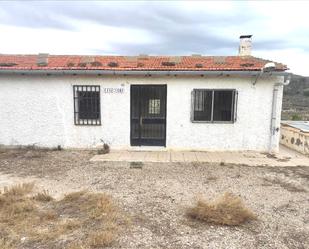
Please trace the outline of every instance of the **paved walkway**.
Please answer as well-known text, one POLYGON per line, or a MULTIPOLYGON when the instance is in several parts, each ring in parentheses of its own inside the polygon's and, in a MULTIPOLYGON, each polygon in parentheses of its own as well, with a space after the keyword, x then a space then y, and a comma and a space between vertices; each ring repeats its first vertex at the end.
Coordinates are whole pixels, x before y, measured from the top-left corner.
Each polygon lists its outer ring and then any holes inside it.
POLYGON ((182 151, 112 151, 108 154, 94 156, 90 161, 111 161, 140 162, 155 162, 159 163, 178 162, 201 162, 218 163, 241 164, 252 166, 309 166, 309 158, 299 153, 293 151, 285 147, 281 147, 279 153, 275 155, 270 155, 266 153, 252 152, 206 152, 198 151, 200 152, 182 151))

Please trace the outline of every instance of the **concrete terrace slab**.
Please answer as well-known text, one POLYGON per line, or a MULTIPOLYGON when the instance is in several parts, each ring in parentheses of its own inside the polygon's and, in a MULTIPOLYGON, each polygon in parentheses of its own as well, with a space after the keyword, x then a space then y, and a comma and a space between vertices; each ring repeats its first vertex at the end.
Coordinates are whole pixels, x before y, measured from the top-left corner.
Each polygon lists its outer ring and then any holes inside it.
POLYGON ((110 161, 117 162, 141 162, 164 163, 174 162, 187 163, 193 162, 210 163, 241 164, 252 166, 309 166, 309 158, 301 154, 284 147, 280 147, 280 153, 274 155, 270 155, 266 153, 250 152, 212 152, 196 151, 198 152, 190 151, 112 151, 107 154, 94 156, 90 161, 99 161, 106 162, 110 161))

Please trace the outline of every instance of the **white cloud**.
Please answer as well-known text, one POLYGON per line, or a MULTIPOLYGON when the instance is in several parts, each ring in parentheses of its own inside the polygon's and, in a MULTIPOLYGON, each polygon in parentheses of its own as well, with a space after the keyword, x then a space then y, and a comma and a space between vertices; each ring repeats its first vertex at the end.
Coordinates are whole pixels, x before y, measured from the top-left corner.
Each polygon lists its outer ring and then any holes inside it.
POLYGON ((19 2, 0 2, 0 53, 33 53, 46 52, 54 54, 91 54, 95 53, 114 54, 150 53, 155 54, 187 54, 191 52, 218 55, 237 55, 238 37, 242 34, 253 34, 253 55, 287 64, 295 74, 309 75, 309 71, 306 67, 306 63, 309 59, 309 17, 308 13, 309 1, 253 1, 249 2, 241 1, 218 1, 214 2, 206 1, 188 1, 178 2, 174 1, 142 2, 99 2, 79 1, 75 3, 67 1, 61 2, 19 2))
POLYGON ((93 51, 100 50, 105 51, 106 54, 112 54, 113 43, 124 39, 128 42, 134 42, 138 44, 146 44, 156 39, 154 36, 142 30, 127 28, 112 27, 100 25, 90 22, 83 22, 78 24, 79 30, 59 30, 50 28, 42 29, 36 29, 4 25, 0 25, 0 34, 6 34, 2 36, 0 40, 0 48, 2 48, 2 53, 24 54, 46 52, 53 54, 92 54, 93 51))
POLYGON ((257 51, 254 55, 258 56, 256 57, 268 58, 274 61, 280 62, 287 65, 292 73, 299 74, 305 76, 309 76, 309 73, 308 66, 307 62, 309 58, 309 53, 304 52, 302 49, 283 49, 279 50, 274 50, 270 51, 266 50, 261 50, 257 51))

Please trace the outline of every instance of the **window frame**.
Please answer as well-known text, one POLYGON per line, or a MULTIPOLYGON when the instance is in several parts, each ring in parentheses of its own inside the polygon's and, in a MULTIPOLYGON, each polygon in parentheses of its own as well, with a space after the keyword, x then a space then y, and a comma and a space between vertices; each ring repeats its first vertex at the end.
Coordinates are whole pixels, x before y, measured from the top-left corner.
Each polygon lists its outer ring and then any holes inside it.
POLYGON ((101 92, 100 85, 73 85, 73 95, 74 115, 74 124, 77 126, 100 126, 101 124, 101 92), (79 93, 82 92, 97 92, 98 94, 98 99, 94 103, 98 105, 98 111, 97 109, 98 118, 93 118, 83 119, 79 117, 79 104, 80 98, 79 93))
POLYGON ((238 92, 236 89, 232 88, 221 88, 223 89, 217 88, 196 88, 192 90, 191 95, 191 113, 190 118, 192 123, 209 123, 228 124, 232 124, 236 122, 237 120, 237 116, 238 96, 238 92), (228 91, 233 92, 232 97, 232 107, 231 105, 232 110, 231 117, 231 121, 215 121, 213 120, 214 106, 214 95, 215 91, 228 91), (194 119, 195 105, 195 91, 210 91, 212 92, 211 111, 211 120, 207 121, 208 120, 196 120, 194 119))

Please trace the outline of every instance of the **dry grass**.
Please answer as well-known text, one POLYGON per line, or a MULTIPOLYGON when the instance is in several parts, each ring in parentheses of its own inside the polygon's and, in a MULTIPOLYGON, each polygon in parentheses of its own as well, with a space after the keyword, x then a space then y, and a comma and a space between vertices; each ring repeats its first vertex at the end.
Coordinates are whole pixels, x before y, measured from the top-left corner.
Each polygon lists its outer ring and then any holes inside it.
POLYGON ((4 191, 3 195, 8 196, 23 196, 23 195, 31 193, 34 187, 34 183, 23 183, 21 184, 15 185, 11 187, 5 187, 3 193, 4 191))
POLYGON ((0 248, 3 249, 13 249, 13 248, 10 242, 6 241, 5 239, 1 238, 0 241, 0 248))
POLYGON ((49 195, 48 191, 44 190, 43 191, 38 193, 33 197, 36 201, 45 202, 53 201, 54 199, 53 197, 49 195))
POLYGON ((256 219, 255 214, 244 205, 240 197, 234 195, 230 193, 225 193, 223 196, 212 202, 207 201, 202 199, 198 200, 197 205, 188 209, 187 214, 189 217, 211 223, 223 225, 239 225, 249 220, 256 219))
POLYGON ((19 248, 68 248, 72 249, 83 248, 95 248, 108 246, 115 242, 119 233, 127 221, 125 217, 114 204, 110 196, 103 193, 91 193, 84 191, 76 192, 66 195, 63 199, 56 201, 45 191, 35 194, 33 193, 34 183, 17 185, 10 188, 5 188, 3 192, 0 192, 0 248, 6 249, 19 248))
POLYGON ((114 241, 114 235, 112 231, 102 231, 98 232, 95 232, 91 234, 90 233, 89 240, 89 244, 93 247, 106 247, 111 245, 114 241))

